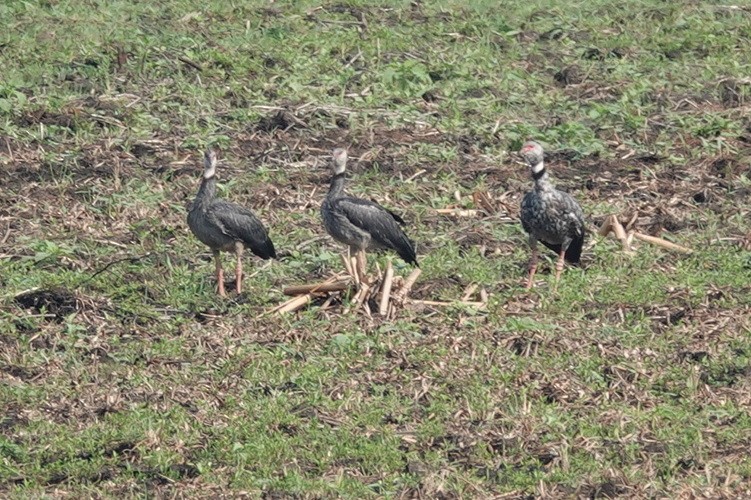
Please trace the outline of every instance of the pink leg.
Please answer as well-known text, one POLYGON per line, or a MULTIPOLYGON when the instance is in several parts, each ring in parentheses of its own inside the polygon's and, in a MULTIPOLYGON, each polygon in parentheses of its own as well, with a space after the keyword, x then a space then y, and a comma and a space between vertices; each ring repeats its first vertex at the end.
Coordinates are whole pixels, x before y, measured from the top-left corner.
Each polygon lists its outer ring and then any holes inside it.
POLYGON ((242 242, 235 242, 235 249, 237 257, 236 272, 236 290, 237 294, 240 294, 242 289, 241 283, 242 281, 242 258, 244 247, 242 242))
POLYGON ((560 250, 559 257, 556 264, 556 270, 554 290, 557 290, 558 283, 563 269, 564 265, 565 250, 560 250))
POLYGON ((224 275, 221 262, 220 251, 218 250, 213 250, 215 261, 215 269, 219 296, 226 296, 224 285, 224 275))
POLYGON ((532 246, 531 255, 529 263, 529 270, 528 277, 526 285, 526 289, 531 289, 533 286, 535 273, 536 273, 538 262, 538 253, 536 244, 532 246))

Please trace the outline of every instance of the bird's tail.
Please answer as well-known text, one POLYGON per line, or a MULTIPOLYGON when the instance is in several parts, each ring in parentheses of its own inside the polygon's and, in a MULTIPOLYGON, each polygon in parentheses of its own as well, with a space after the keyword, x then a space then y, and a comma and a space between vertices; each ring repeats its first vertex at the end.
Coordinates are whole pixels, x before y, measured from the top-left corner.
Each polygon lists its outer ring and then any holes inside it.
POLYGON ((403 260, 409 264, 414 266, 419 267, 417 260, 416 251, 414 242, 404 235, 401 244, 397 246, 397 253, 403 260))
POLYGON ((564 256, 565 260, 571 264, 577 265, 580 264, 581 255, 585 237, 584 231, 582 234, 573 240, 568 247, 566 251, 564 256))
MULTIPOLYGON (((572 240, 565 252, 564 257, 565 261, 573 265, 579 265, 584 241, 584 234, 581 235, 572 240)), ((557 255, 559 255, 561 250, 561 244, 551 244, 541 240, 540 241, 543 245, 553 251, 557 255)))
POLYGON ((259 244, 259 242, 253 242, 252 246, 250 242, 246 242, 250 248, 253 254, 265 260, 272 259, 277 259, 277 256, 275 248, 271 239, 267 236, 264 241, 259 244))

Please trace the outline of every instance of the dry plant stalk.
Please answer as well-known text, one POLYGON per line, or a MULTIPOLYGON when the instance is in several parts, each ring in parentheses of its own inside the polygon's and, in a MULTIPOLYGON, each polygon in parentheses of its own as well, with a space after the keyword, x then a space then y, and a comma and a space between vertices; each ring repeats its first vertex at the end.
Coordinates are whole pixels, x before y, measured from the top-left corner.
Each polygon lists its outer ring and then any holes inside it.
POLYGON ((632 245, 635 233, 636 232, 632 230, 628 232, 627 238, 627 242, 630 248, 631 244, 632 245))
POLYGON ((379 305, 379 313, 383 316, 387 315, 389 308, 389 302, 392 285, 393 275, 394 273, 392 263, 389 259, 382 285, 382 290, 381 299, 379 305))
POLYGON ((333 281, 329 280, 326 282, 314 284, 298 285, 289 286, 283 289, 283 294, 291 296, 295 296, 308 293, 318 292, 322 293, 346 290, 349 286, 351 282, 349 278, 345 278, 337 281, 333 281))
POLYGON ((688 254, 692 253, 692 249, 678 245, 664 239, 644 234, 638 232, 634 232, 634 237, 637 239, 660 246, 664 248, 682 253, 688 254))
POLYGON ((276 314, 281 314, 289 312, 293 312, 301 308, 307 304, 311 301, 313 296, 311 292, 306 294, 297 296, 285 302, 270 312, 276 312, 276 314))
POLYGON ((415 283, 421 272, 421 268, 415 268, 405 281, 401 289, 395 294, 394 299, 396 301, 403 303, 406 297, 415 283))
POLYGON ((487 193, 483 191, 477 191, 472 194, 474 204, 477 206, 482 208, 488 215, 492 215, 497 211, 493 205, 487 193))
MULTIPOLYGON (((692 253, 692 249, 673 243, 667 240, 631 230, 627 234, 616 215, 610 215, 605 220, 599 229, 598 234, 603 237, 608 235, 612 231, 621 242, 624 248, 627 252, 631 252, 631 244, 634 238, 659 246, 666 249, 683 253, 688 254, 692 253)), ((637 218, 636 213, 630 220, 627 226, 632 228, 637 218)))
POLYGON ((356 263, 353 258, 348 251, 347 253, 341 256, 342 260, 348 275, 352 277, 355 283, 359 284, 359 280, 355 271, 356 267, 356 263))
POLYGON ((598 234, 603 237, 607 236, 610 233, 612 229, 612 221, 613 215, 606 217, 602 225, 598 230, 598 234))
POLYGON ((370 287, 367 283, 361 281, 360 287, 354 298, 354 302, 356 306, 362 305, 366 300, 370 287))
POLYGON ((465 291, 461 299, 462 302, 467 301, 469 300, 476 290, 478 286, 477 284, 470 284, 465 291))
POLYGON ((465 301, 465 300, 449 302, 445 301, 422 300, 414 299, 410 299, 410 303, 423 305, 434 306, 448 306, 460 304, 465 305, 472 306, 481 309, 488 305, 484 302, 476 301, 465 301))
MULTIPOLYGON (((353 275, 345 276, 338 274, 320 283, 297 285, 290 286, 283 289, 283 293, 294 297, 267 312, 278 314, 295 311, 310 303, 316 296, 320 296, 333 292, 342 292, 348 290, 354 283, 358 288, 351 300, 350 306, 345 307, 343 314, 347 313, 353 308, 357 309, 361 308, 367 316, 371 315, 369 300, 378 298, 379 303, 378 312, 383 316, 389 318, 394 317, 398 306, 404 305, 407 296, 422 271, 416 267, 406 279, 394 274, 393 263, 389 260, 384 274, 378 268, 378 277, 371 280, 366 276, 361 279, 357 280, 356 269, 350 258, 345 256, 343 259, 348 272, 354 271, 353 275)), ((331 295, 322 308, 326 308, 330 305, 334 295, 331 295)), ((477 286, 472 284, 468 290, 471 294, 475 292, 477 286)))
POLYGON ((638 212, 635 211, 632 216, 628 223, 626 224, 625 229, 628 231, 632 229, 638 218, 638 212))
POLYGON ((444 215, 447 215, 459 217, 473 217, 477 216, 480 212, 479 210, 473 209, 444 208, 446 209, 435 209, 436 213, 444 215))
POLYGON ((611 219, 612 229, 616 236, 621 242, 625 251, 629 252, 630 250, 628 243, 627 236, 625 230, 620 222, 616 216, 612 214, 611 219))
POLYGON ((325 293, 329 291, 335 291, 344 290, 348 287, 350 282, 348 278, 341 278, 338 276, 334 276, 322 283, 307 285, 297 285, 288 287, 283 290, 284 295, 293 295, 295 296, 267 312, 279 314, 296 311, 312 301, 314 294, 319 293, 325 293))

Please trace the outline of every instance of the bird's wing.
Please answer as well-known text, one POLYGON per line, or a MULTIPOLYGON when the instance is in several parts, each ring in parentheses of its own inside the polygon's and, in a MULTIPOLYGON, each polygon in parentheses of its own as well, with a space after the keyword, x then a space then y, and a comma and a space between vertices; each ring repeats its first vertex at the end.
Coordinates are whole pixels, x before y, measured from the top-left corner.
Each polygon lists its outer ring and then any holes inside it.
POLYGON ((558 201, 562 217, 570 221, 570 229, 574 234, 579 235, 583 234, 584 230, 584 221, 583 212, 580 206, 572 196, 564 192, 558 191, 558 201))
POLYGON ((399 225, 404 226, 407 224, 400 215, 393 211, 389 209, 384 207, 378 203, 374 200, 367 200, 358 198, 350 197, 344 197, 347 199, 354 202, 359 203, 367 204, 371 206, 376 207, 385 212, 389 214, 399 225))
POLYGON ((275 250, 266 230, 262 223, 251 210, 236 204, 222 200, 218 200, 210 206, 210 215, 225 234, 230 237, 243 241, 251 250, 255 254, 265 259, 275 256, 275 250))
POLYGON ((525 194, 522 200, 521 206, 520 217, 522 226, 526 232, 531 234, 533 230, 529 223, 528 219, 532 214, 534 210, 535 199, 535 195, 534 191, 530 191, 525 194))
POLYGON ((371 201, 372 204, 387 212, 399 225, 404 226, 406 225, 406 223, 402 217, 398 214, 391 210, 382 206, 376 202, 375 201, 371 201))
POLYGON ((560 208, 564 219, 568 221, 568 233, 572 240, 566 250, 565 259, 572 264, 579 264, 585 237, 585 228, 583 212, 580 206, 573 197, 566 193, 560 191, 560 208))
POLYGON ((402 232, 397 225, 397 221, 390 212, 376 203, 362 199, 347 197, 336 200, 336 206, 347 218, 350 222, 360 229, 369 233, 374 237, 381 235, 385 236, 395 231, 402 232))
POLYGON ((358 198, 346 197, 335 200, 335 209, 341 213, 355 226, 361 230, 370 234, 373 239, 385 247, 394 249, 409 263, 416 262, 414 245, 398 224, 404 222, 401 218, 376 203, 358 198))

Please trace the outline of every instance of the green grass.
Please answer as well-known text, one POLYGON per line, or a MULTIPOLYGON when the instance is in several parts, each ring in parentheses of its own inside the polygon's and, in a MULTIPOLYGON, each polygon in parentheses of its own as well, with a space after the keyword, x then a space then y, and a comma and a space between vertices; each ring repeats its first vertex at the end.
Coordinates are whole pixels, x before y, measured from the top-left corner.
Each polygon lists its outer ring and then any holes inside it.
MULTIPOLYGON (((7 27, 0 35, 0 373, 0 492, 8 497, 218 495, 332 497, 644 496, 743 496, 751 475, 748 376, 751 357, 749 180, 750 10, 730 2, 667 5, 654 1, 527 2, 499 7, 497 2, 256 2, 169 0, 157 3, 48 0, 0 5, 7 27), (490 292, 489 308, 407 306, 392 320, 317 305, 283 317, 263 314, 283 300, 284 285, 317 281, 342 268, 337 245, 324 235, 318 212, 327 184, 326 158, 335 145, 350 148, 350 193, 375 198, 406 216, 423 271, 413 297, 455 302, 472 283, 490 292), (538 288, 528 293, 521 288, 529 249, 517 218, 519 198, 529 186, 528 173, 513 153, 530 136, 546 144, 554 181, 580 199, 593 228, 611 214, 636 219, 635 228, 696 249, 688 256, 638 242, 631 256, 613 239, 590 235, 583 268, 569 268, 554 292, 549 259, 542 266, 538 288), (246 256, 247 289, 241 297, 217 298, 209 250, 190 236, 184 216, 199 183, 201 152, 207 145, 220 149, 220 194, 255 209, 285 258, 266 266, 246 256), (450 206, 472 208, 475 191, 486 191, 498 214, 452 220, 433 211, 450 206)), ((397 258, 397 274, 409 272, 397 258)))

